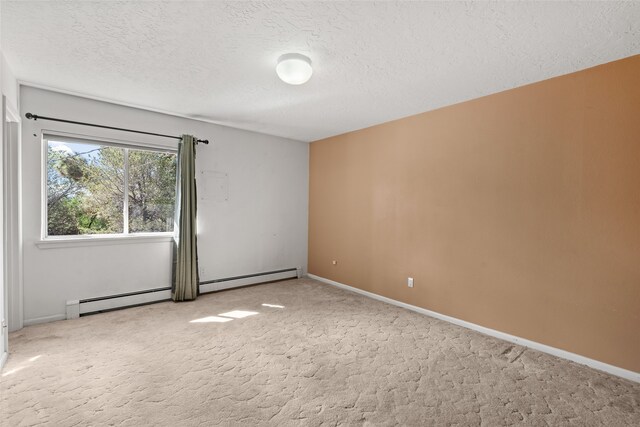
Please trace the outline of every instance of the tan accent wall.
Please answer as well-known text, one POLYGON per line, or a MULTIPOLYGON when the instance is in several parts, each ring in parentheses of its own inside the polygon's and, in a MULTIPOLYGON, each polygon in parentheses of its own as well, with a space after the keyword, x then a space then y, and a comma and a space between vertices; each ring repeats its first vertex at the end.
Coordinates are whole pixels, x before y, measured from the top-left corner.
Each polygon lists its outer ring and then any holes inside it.
POLYGON ((594 68, 312 143, 310 156, 309 273, 634 371, 640 372, 640 55, 594 68), (415 278, 415 288, 407 288, 407 277, 415 278))

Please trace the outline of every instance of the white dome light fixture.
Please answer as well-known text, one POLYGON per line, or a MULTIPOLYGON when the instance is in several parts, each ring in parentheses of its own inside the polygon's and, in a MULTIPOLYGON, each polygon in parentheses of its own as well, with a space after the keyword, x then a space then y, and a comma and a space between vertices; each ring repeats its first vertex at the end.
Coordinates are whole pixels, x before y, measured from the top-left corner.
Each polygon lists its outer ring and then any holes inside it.
POLYGON ((300 85, 306 83, 312 75, 313 71, 311 64, 311 60, 306 56, 298 53, 289 53, 279 56, 276 68, 277 76, 286 83, 293 85, 300 85))

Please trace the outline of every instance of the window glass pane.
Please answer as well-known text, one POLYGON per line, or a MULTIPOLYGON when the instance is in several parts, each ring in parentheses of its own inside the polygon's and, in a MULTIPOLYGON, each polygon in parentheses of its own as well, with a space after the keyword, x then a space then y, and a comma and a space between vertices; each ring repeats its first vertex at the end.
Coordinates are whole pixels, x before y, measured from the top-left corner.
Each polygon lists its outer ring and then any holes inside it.
POLYGON ((47 232, 49 236, 123 233, 124 173, 124 149, 87 143, 56 141, 47 141, 47 232))
POLYGON ((129 149, 129 168, 128 180, 129 192, 129 233, 148 232, 166 232, 173 231, 175 198, 176 174, 176 154, 172 153, 129 149))

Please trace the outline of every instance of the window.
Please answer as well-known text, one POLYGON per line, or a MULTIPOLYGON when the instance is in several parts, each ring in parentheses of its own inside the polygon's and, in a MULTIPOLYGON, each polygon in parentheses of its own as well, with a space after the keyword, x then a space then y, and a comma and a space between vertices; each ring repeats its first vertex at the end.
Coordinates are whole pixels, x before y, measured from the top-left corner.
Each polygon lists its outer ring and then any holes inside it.
POLYGON ((138 147, 134 148, 69 138, 46 136, 46 236, 113 235, 128 235, 138 233, 172 232, 173 228, 176 173, 176 156, 174 152, 138 147))

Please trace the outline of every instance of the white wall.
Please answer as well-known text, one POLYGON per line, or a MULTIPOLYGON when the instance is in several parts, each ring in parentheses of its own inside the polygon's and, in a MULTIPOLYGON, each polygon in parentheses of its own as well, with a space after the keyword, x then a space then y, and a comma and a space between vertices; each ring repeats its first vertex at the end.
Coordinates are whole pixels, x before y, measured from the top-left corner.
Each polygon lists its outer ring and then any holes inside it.
MULTIPOLYGON (((197 153, 197 177, 202 181, 202 171, 215 171, 217 176, 228 176, 228 201, 199 182, 198 192, 208 191, 212 194, 208 201, 199 203, 198 209, 200 277, 202 281, 300 266, 306 273, 307 251, 308 184, 308 144, 300 142, 83 98, 22 86, 20 90, 21 117, 27 113, 136 129, 173 135, 192 134, 212 141, 209 145, 199 145, 197 153)), ((64 318, 66 301, 169 286, 171 275, 171 247, 169 242, 141 243, 43 249, 35 244, 41 239, 41 140, 43 129, 138 142, 151 142, 175 147, 178 141, 47 121, 22 120, 23 162, 24 315, 26 324, 64 318)))

